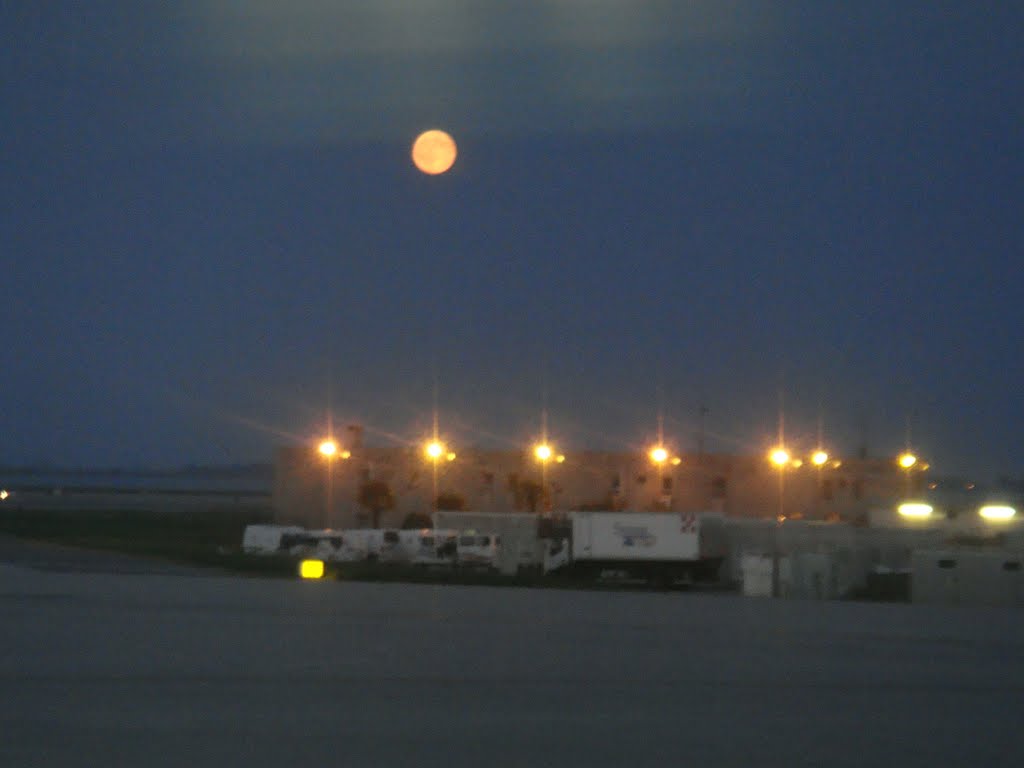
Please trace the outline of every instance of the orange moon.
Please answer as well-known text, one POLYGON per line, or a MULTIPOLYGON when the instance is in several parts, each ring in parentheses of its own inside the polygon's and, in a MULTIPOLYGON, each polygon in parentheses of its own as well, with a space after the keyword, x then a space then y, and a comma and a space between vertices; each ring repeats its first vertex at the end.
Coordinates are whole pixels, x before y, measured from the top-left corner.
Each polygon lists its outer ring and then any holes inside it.
POLYGON ((414 141, 411 152, 412 161, 421 172, 431 175, 439 175, 449 170, 454 163, 457 155, 456 143, 450 135, 444 131, 435 129, 426 131, 418 136, 414 141))

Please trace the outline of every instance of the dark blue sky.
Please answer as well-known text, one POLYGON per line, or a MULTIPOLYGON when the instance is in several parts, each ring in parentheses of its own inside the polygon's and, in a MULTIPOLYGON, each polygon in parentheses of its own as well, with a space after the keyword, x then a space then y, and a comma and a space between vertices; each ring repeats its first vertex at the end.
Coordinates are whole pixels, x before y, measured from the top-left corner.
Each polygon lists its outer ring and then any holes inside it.
POLYGON ((1022 221, 1024 93, 1023 10, 966 3, 806 2, 427 2, 186 2, 100 2, 63 11, 10 3, 0 12, 2 121, 3 373, 0 379, 0 463, 40 462, 94 466, 266 460, 275 444, 310 438, 323 429, 329 379, 337 420, 364 422, 373 441, 412 440, 429 425, 435 359, 443 428, 457 444, 519 445, 537 430, 545 379, 553 432, 566 447, 627 448, 645 443, 663 407, 667 431, 682 450, 693 450, 699 403, 707 403, 709 449, 754 453, 770 445, 783 389, 788 436, 811 445, 821 412, 826 441, 836 452, 896 453, 911 420, 913 445, 941 472, 1024 474, 1022 221), (411 168, 407 150, 416 133, 430 126, 451 131, 461 151, 452 173, 429 179, 411 168))

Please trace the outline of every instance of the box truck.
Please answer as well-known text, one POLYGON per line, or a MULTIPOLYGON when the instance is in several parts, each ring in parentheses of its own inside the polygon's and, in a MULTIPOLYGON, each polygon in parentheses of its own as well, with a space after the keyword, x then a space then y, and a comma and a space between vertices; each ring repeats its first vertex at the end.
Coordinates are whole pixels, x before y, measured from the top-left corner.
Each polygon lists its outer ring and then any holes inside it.
POLYGON ((711 581, 715 579, 721 559, 719 554, 702 551, 701 516, 695 513, 653 512, 570 512, 568 536, 551 540, 545 558, 545 572, 571 572, 576 575, 597 578, 641 579, 667 586, 679 582, 711 581))

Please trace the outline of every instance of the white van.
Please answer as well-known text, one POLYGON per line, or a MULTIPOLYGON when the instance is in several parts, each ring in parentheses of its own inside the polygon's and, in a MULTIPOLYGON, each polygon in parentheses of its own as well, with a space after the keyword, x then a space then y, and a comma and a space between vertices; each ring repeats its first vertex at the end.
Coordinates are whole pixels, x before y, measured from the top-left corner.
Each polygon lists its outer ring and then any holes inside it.
POLYGON ((449 566, 454 564, 458 553, 457 532, 453 530, 422 529, 398 531, 399 541, 398 553, 401 561, 421 566, 449 566))
POLYGON ((306 556, 310 556, 334 562, 353 562, 365 559, 365 552, 360 543, 349 536, 350 532, 330 529, 319 530, 306 532, 302 540, 296 543, 296 547, 292 549, 292 553, 306 556))
POLYGON ((243 534, 242 551, 248 554, 281 554, 290 549, 285 544, 290 543, 290 539, 306 533, 304 528, 297 526, 269 525, 262 524, 260 525, 250 525, 246 527, 243 534))
POLYGON ((459 567, 476 568, 492 570, 497 568, 498 554, 500 543, 500 537, 494 534, 484 533, 478 533, 472 530, 460 532, 457 539, 457 562, 459 567))
POLYGON ((342 532, 347 546, 351 548, 358 555, 351 559, 358 560, 392 562, 401 559, 399 555, 400 540, 398 531, 389 529, 347 529, 342 532))

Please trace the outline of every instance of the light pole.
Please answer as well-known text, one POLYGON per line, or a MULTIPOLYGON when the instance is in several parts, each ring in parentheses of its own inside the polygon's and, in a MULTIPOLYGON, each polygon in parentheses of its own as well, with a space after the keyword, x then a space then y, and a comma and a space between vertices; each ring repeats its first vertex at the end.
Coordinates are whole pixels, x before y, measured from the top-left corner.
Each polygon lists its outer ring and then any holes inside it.
POLYGON ((769 459, 778 471, 778 510, 774 530, 772 557, 773 561, 772 576, 772 595, 777 598, 780 594, 780 576, 779 572, 780 554, 779 532, 781 525, 785 519, 784 495, 785 487, 784 479, 786 467, 792 462, 789 451, 781 443, 769 453, 769 459))
POLYGON ((648 457, 657 469, 657 492, 656 503, 658 508, 665 506, 665 493, 663 473, 663 468, 669 457, 669 451, 662 445, 660 431, 659 427, 659 442, 648 451, 648 457))
POLYGON ((821 447, 819 442, 819 448, 813 452, 810 457, 811 464, 815 467, 817 476, 816 492, 817 496, 815 504, 815 509, 819 509, 825 500, 824 488, 822 478, 822 471, 829 459, 829 454, 821 447))
MULTIPOLYGON (((671 486, 666 490, 664 476, 664 471, 667 464, 677 467, 683 462, 679 456, 672 456, 668 449, 660 441, 648 450, 648 457, 658 470, 658 490, 659 498, 657 503, 667 510, 671 504, 671 493, 675 490, 671 486)), ((674 475, 671 478, 674 484, 674 475)))
POLYGON ((445 446, 436 439, 426 444, 424 449, 425 454, 432 465, 432 484, 431 509, 436 511, 437 507, 438 481, 438 462, 445 453, 445 446))
POLYGON ((338 444, 331 438, 325 438, 318 446, 318 451, 325 460, 326 473, 325 482, 325 496, 324 519, 323 523, 325 528, 330 527, 332 507, 333 465, 334 458, 338 455, 339 451, 338 444))
POLYGON ((541 502, 546 511, 547 505, 547 470, 548 462, 552 459, 554 452, 552 448, 545 440, 534 447, 534 456, 541 466, 541 475, 542 479, 541 486, 541 502))
POLYGON ((438 468, 439 462, 443 459, 450 462, 455 460, 457 456, 455 452, 449 450, 446 445, 435 437, 424 445, 424 452, 426 459, 432 463, 432 494, 431 507, 435 512, 437 509, 438 487, 438 468))
POLYGON ((778 522, 782 522, 785 518, 784 497, 785 484, 784 483, 785 469, 791 462, 790 453, 784 446, 780 445, 771 451, 768 458, 778 471, 778 511, 777 518, 778 522))
POLYGON ((918 462, 918 458, 913 454, 909 448, 897 458, 897 463, 904 473, 904 496, 908 498, 911 494, 911 473, 918 462))

